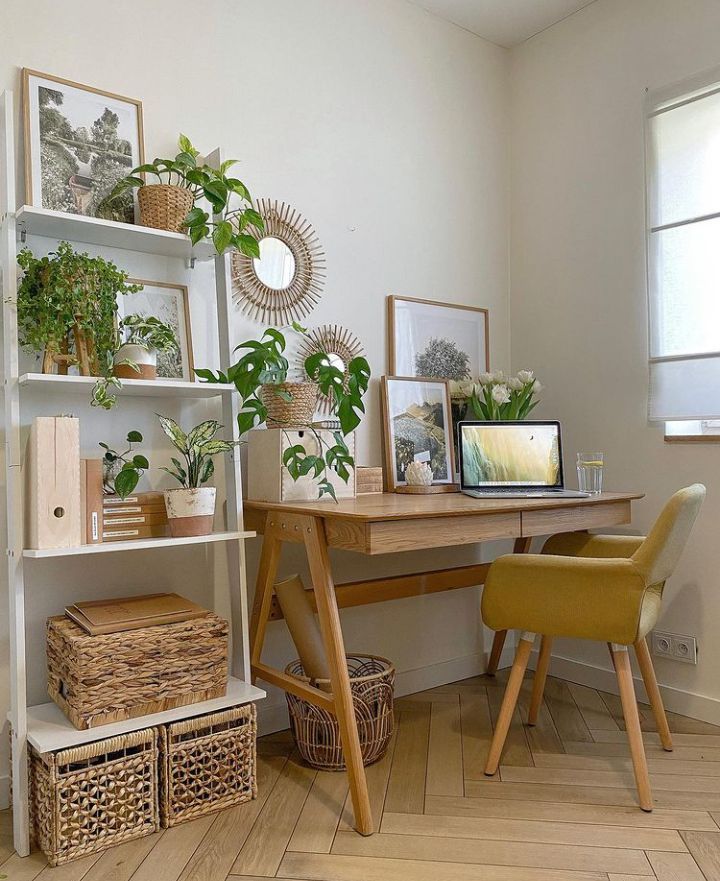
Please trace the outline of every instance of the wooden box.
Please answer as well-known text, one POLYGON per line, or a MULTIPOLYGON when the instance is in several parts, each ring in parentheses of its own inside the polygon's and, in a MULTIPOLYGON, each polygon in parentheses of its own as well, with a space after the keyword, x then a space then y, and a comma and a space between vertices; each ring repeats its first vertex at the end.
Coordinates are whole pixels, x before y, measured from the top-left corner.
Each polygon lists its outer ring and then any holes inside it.
POLYGON ((79 440, 79 421, 76 417, 36 417, 32 424, 25 457, 25 545, 32 549, 43 549, 80 546, 82 542, 82 515, 79 440))
POLYGON ((160 805, 161 825, 165 828, 252 800, 257 794, 256 767, 256 709, 254 704, 239 707, 162 726, 160 744, 160 805))
POLYGON ((39 754, 31 747, 29 751, 30 807, 33 838, 47 857, 51 867, 96 853, 106 848, 152 834, 159 830, 158 773, 158 731, 151 728, 57 752, 39 754))
MULTIPOLYGON (((308 454, 319 455, 319 443, 333 447, 336 443, 332 431, 325 429, 254 429, 248 433, 248 500, 277 502, 299 500, 316 500, 318 496, 318 484, 322 479, 308 474, 294 481, 282 461, 285 450, 294 445, 302 445, 308 454)), ((350 469, 350 480, 346 483, 329 467, 326 472, 338 498, 355 498, 355 469, 350 469)), ((355 458, 355 435, 349 435, 345 440, 351 456, 355 458)), ((324 499, 332 500, 329 495, 323 495, 324 499)))
POLYGON ((368 494, 383 493, 384 489, 383 468, 380 466, 356 466, 356 491, 358 495, 368 494))
POLYGON ((47 624, 48 693, 76 728, 85 729, 223 696, 226 691, 228 672, 228 623, 216 615, 209 612, 207 616, 182 622, 101 635, 91 635, 65 616, 49 617, 47 624))

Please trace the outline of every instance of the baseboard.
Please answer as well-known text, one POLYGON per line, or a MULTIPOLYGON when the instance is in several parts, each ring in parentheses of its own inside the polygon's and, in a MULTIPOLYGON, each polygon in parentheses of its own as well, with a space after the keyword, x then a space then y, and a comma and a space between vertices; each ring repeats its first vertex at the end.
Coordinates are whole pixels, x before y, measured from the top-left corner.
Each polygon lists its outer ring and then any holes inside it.
MULTIPOLYGON (((487 657, 486 653, 478 652, 469 655, 414 669, 396 672, 395 695, 399 697, 454 682, 481 674, 485 668, 487 657)), ((269 704, 265 701, 258 703, 258 732, 260 736, 285 729, 289 726, 286 703, 283 698, 282 703, 269 704)), ((512 663, 513 648, 504 648, 501 662, 503 666, 512 663)))
MULTIPOLYGON (((674 687, 660 684, 659 686, 665 707, 669 711, 720 726, 720 700, 709 696, 681 690, 674 687)), ((550 674, 569 681, 599 689, 614 694, 618 694, 618 686, 614 671, 576 660, 559 656, 553 656, 550 665, 550 674)), ((643 683, 639 677, 635 677, 634 682, 637 695, 641 701, 647 702, 647 697, 643 683)))
POLYGON ((0 775, 0 809, 7 809, 10 805, 10 779, 9 775, 0 775))

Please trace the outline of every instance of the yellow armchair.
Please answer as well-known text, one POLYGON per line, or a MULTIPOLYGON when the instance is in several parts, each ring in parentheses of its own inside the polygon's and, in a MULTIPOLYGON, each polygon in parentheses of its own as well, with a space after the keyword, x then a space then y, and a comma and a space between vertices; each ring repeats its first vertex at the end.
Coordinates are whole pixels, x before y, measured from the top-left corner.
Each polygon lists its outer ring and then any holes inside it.
POLYGON ((705 487, 697 483, 674 494, 646 538, 627 536, 595 536, 585 533, 557 535, 547 540, 542 554, 510 555, 498 558, 490 567, 483 594, 482 613, 486 625, 496 631, 515 629, 522 631, 486 766, 486 775, 495 774, 536 634, 543 636, 535 677, 528 723, 534 724, 542 700, 553 638, 559 636, 608 642, 617 676, 641 808, 652 810, 652 799, 627 648, 634 645, 664 748, 672 750, 672 741, 645 637, 658 620, 664 583, 673 571, 682 552, 705 495, 705 487))

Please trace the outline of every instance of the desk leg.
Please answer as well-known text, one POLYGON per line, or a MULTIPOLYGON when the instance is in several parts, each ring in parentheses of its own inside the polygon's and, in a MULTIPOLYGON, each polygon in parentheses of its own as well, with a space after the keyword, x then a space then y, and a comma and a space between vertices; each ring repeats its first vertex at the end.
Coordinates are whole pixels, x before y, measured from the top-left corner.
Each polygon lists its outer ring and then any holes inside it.
MULTIPOLYGON (((275 523, 269 516, 263 541, 256 582, 254 599, 249 631, 251 659, 251 668, 258 664, 260 660, 270 613, 273 593, 282 546, 275 523)), ((256 675, 253 668, 252 681, 254 685, 256 679, 256 675)))
MULTIPOLYGON (((493 676, 496 674, 507 635, 507 630, 502 630, 495 633, 491 650, 486 670, 486 675, 493 676)), ((529 553, 532 541, 532 537, 519 537, 515 539, 513 553, 529 553)))
POLYGON ((320 626, 327 657, 337 720, 339 724, 342 745, 346 763, 356 828, 359 833, 369 836, 373 831, 373 821, 353 704, 343 639, 322 518, 307 518, 304 538, 317 606, 320 626))

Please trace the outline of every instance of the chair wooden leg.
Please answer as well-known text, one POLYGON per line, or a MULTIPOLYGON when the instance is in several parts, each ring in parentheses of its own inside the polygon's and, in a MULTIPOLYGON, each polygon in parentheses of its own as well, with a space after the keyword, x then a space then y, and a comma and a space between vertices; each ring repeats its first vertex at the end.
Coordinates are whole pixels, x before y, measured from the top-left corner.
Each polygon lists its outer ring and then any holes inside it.
POLYGON ((673 743, 661 695, 658 686, 654 668, 646 640, 642 638, 635 643, 635 649, 641 673, 656 722, 661 742, 664 750, 673 751, 673 743))
POLYGON ((524 675, 534 643, 535 634, 524 632, 519 641, 513 665, 509 677, 498 718, 484 773, 488 776, 493 776, 497 770, 502 752, 517 702, 524 675))
POLYGON ((612 644, 611 652, 617 676, 623 712, 634 772, 640 807, 647 812, 652 811, 653 804, 648 769, 640 725, 640 722, 627 646, 612 644))
POLYGON ((495 632, 491 651, 486 669, 486 675, 493 676, 496 674, 499 664, 502 651, 506 640, 507 634, 507 630, 502 630, 495 632))
POLYGON ((528 725, 533 726, 536 724, 537 718, 543 699, 544 692, 550 661, 553 641, 552 637, 546 636, 542 636, 539 656, 534 678, 531 700, 528 715, 528 725))

